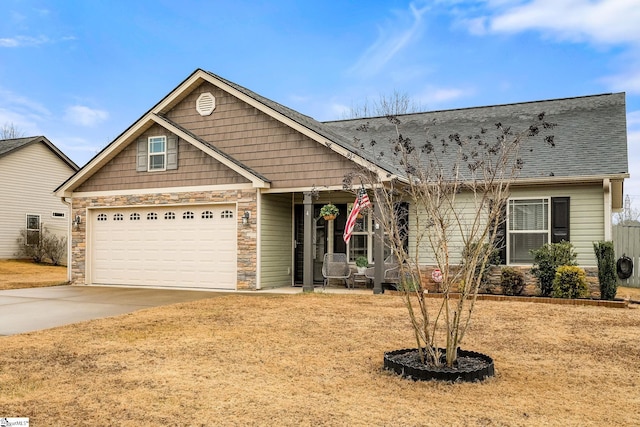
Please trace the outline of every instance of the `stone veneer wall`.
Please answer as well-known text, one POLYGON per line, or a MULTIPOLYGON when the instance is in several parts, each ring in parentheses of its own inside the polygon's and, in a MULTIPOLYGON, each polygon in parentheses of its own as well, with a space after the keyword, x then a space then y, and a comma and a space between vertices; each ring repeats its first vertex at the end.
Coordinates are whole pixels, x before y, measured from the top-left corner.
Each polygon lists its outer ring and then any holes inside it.
MULTIPOLYGON (((525 281, 525 287, 522 293, 525 296, 534 296, 539 295, 539 289, 537 285, 537 278, 531 272, 531 267, 513 266, 515 269, 519 270, 523 273, 525 281)), ((480 289, 480 293, 495 294, 503 294, 500 282, 501 267, 492 266, 488 275, 490 285, 480 289)), ((585 271, 589 287, 590 297, 600 298, 600 292, 598 278, 598 271, 597 267, 582 267, 585 271)), ((425 266, 421 268, 422 280, 429 292, 439 292, 438 284, 432 280, 432 273, 435 268, 434 266, 425 266)))
POLYGON ((171 193, 161 193, 137 195, 74 197, 72 203, 72 219, 79 215, 81 219, 81 223, 78 229, 73 228, 71 235, 72 241, 71 280, 72 284, 87 284, 85 275, 86 267, 88 208, 152 206, 210 203, 237 203, 237 289, 256 289, 257 249, 257 226, 256 222, 257 214, 257 198, 255 190, 235 190, 233 191, 214 191, 171 193), (249 226, 243 226, 241 215, 243 211, 251 211, 251 217, 249 226))

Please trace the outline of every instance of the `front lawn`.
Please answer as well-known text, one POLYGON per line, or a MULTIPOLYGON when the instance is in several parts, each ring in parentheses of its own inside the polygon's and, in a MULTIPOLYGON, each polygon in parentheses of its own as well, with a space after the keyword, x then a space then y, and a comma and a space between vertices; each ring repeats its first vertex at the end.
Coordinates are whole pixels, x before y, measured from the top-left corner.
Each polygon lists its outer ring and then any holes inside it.
POLYGON ((30 260, 0 260, 0 290, 52 286, 66 284, 67 280, 67 270, 65 266, 55 266, 48 264, 39 264, 35 263, 30 260))
POLYGON ((0 338, 0 416, 29 417, 33 425, 137 425, 374 426, 566 426, 637 425, 640 408, 640 352, 639 347, 640 309, 622 309, 513 302, 478 301, 475 318, 463 347, 494 357, 497 376, 479 384, 414 383, 381 370, 383 352, 414 346, 405 309, 399 296, 386 295, 299 294, 295 295, 231 295, 165 307, 38 332, 0 338))

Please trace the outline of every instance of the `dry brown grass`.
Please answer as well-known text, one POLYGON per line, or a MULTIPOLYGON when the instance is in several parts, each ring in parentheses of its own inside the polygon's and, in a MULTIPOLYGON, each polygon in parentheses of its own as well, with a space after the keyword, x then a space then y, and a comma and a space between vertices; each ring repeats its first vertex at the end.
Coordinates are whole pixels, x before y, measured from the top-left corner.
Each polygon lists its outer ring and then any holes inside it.
POLYGON ((37 264, 29 260, 0 260, 0 290, 38 287, 51 286, 65 284, 67 280, 67 271, 65 266, 56 266, 45 264, 37 264))
POLYGON ((139 425, 418 426, 568 426, 637 425, 640 406, 639 310, 506 302, 480 301, 464 348, 490 354, 495 360, 497 377, 478 384, 414 383, 381 370, 383 352, 413 346, 405 309, 399 296, 300 294, 251 296, 233 295, 159 308, 39 332, 0 338, 0 416, 28 416, 34 425, 139 425))

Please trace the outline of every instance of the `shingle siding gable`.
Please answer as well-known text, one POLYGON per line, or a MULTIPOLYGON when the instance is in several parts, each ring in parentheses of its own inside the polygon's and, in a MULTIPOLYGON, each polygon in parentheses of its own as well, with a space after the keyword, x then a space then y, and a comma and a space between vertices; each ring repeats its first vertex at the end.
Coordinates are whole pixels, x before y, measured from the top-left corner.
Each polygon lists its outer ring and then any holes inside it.
POLYGON ((208 83, 203 83, 166 114, 168 119, 191 132, 208 143, 270 180, 272 188, 285 188, 314 185, 336 185, 342 182, 343 175, 354 166, 351 161, 333 151, 324 145, 306 136, 262 112, 232 95, 208 83), (216 108, 210 116, 200 116, 195 109, 195 104, 198 97, 204 92, 211 92, 216 98, 216 108))
MULTIPOLYGON (((243 184, 249 181, 202 151, 185 141, 180 139, 178 143, 178 169, 156 172, 138 171, 136 166, 138 157, 138 138, 126 146, 122 151, 74 191, 81 192, 104 191, 176 187, 185 186, 243 184)), ((144 139, 150 136, 165 135, 169 136, 169 132, 156 124, 140 137, 144 139)))

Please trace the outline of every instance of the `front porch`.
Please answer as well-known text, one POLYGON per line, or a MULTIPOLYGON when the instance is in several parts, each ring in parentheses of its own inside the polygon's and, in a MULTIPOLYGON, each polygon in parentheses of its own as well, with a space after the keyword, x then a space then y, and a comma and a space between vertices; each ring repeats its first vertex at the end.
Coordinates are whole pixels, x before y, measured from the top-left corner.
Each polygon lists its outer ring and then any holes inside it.
MULTIPOLYGON (((306 192, 282 194, 278 193, 267 193, 260 196, 259 267, 259 290, 287 286, 302 288, 304 292, 314 292, 323 283, 322 267, 324 255, 328 253, 345 253, 352 271, 356 272, 355 261, 358 256, 366 256, 370 267, 376 267, 375 259, 385 259, 387 254, 385 250, 383 228, 378 226, 375 221, 375 202, 369 210, 363 211, 362 218, 357 219, 352 235, 348 242, 343 241, 344 229, 355 198, 352 192, 337 190, 316 193, 306 192), (334 220, 325 220, 320 214, 320 210, 327 202, 336 205, 340 212, 334 220)), ((371 287, 366 288, 369 292, 382 293, 383 273, 381 262, 380 271, 374 279, 371 287)), ((337 285, 344 286, 342 282, 335 281, 337 285)), ((358 288, 365 289, 361 281, 358 288)))

